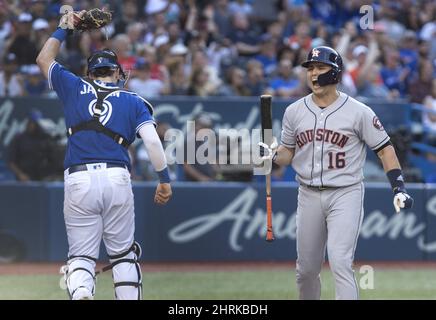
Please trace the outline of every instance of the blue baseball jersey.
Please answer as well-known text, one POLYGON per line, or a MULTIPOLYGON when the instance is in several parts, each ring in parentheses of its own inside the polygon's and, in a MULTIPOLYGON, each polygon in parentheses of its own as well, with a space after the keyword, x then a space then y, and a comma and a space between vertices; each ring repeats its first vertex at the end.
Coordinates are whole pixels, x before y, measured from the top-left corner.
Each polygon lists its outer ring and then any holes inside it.
MULTIPOLYGON (((66 127, 69 128, 91 119, 94 113, 97 96, 95 90, 88 80, 83 79, 73 74, 55 61, 49 66, 48 81, 50 88, 54 89, 64 106, 64 112, 66 127)), ((133 142, 141 127, 149 123, 155 123, 152 113, 152 106, 148 101, 132 92, 120 88, 106 97, 103 103, 103 109, 100 121, 103 125, 127 139, 129 143, 133 142)), ((104 134, 93 130, 82 130, 69 137, 65 156, 64 167, 67 168, 74 165, 98 162, 107 162, 124 164, 130 169, 130 159, 127 149, 104 134)), ((100 87, 118 88, 115 84, 98 82, 100 87)))

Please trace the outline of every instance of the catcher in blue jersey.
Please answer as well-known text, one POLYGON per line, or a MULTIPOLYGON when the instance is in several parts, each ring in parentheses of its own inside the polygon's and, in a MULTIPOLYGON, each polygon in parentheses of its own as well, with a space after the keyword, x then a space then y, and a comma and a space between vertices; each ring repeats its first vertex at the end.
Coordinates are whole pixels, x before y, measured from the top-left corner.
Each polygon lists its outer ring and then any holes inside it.
POLYGON ((54 89, 63 104, 68 140, 64 164, 65 170, 64 215, 69 247, 67 266, 63 268, 69 297, 74 300, 93 299, 95 291, 96 263, 99 253, 100 242, 103 239, 111 264, 103 270, 112 270, 116 299, 142 299, 142 278, 139 262, 141 247, 134 239, 134 202, 130 177, 130 164, 128 148, 137 136, 142 138, 154 167, 160 178, 154 199, 157 204, 166 204, 172 194, 164 150, 155 129, 152 104, 134 93, 124 89, 118 84, 126 78, 115 53, 108 49, 95 52, 88 59, 87 78, 78 77, 67 70, 55 60, 61 45, 71 31, 65 28, 66 21, 70 29, 74 29, 74 21, 85 13, 70 13, 63 16, 60 26, 47 41, 37 57, 37 63, 48 80, 50 88, 54 89))

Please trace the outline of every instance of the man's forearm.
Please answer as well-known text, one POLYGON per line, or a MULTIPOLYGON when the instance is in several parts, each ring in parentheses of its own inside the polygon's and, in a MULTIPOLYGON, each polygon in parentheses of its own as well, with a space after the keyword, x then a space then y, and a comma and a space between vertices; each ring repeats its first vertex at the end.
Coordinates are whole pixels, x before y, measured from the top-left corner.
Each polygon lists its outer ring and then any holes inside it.
POLYGON ((388 172, 393 169, 401 169, 401 167, 397 157, 394 149, 393 146, 387 146, 378 153, 378 155, 383 165, 384 171, 388 172))

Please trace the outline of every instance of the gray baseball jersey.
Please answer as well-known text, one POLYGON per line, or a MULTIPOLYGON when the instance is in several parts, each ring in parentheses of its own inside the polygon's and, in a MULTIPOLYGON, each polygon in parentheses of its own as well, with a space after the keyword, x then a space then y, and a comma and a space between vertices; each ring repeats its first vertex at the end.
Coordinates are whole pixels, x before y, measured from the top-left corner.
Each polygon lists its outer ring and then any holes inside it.
POLYGON ((335 278, 336 299, 358 299, 359 291, 352 267, 358 236, 364 213, 363 208, 364 189, 363 184, 363 168, 366 155, 366 145, 376 151, 390 140, 374 112, 368 107, 341 92, 336 101, 325 108, 320 108, 313 101, 311 94, 290 105, 285 111, 281 139, 282 144, 295 150, 292 166, 297 173, 297 179, 300 183, 297 212, 297 253, 296 276, 300 299, 319 299, 321 294, 320 272, 327 248, 330 266, 335 278))
POLYGON ((338 99, 331 105, 324 109, 317 106, 313 101, 311 94, 299 100, 287 107, 283 118, 281 140, 281 144, 287 147, 295 148, 295 154, 291 164, 297 173, 297 179, 300 183, 312 186, 328 186, 337 187, 353 185, 363 180, 363 168, 366 156, 366 143, 372 150, 376 150, 389 141, 389 137, 374 112, 366 105, 340 92, 338 99))

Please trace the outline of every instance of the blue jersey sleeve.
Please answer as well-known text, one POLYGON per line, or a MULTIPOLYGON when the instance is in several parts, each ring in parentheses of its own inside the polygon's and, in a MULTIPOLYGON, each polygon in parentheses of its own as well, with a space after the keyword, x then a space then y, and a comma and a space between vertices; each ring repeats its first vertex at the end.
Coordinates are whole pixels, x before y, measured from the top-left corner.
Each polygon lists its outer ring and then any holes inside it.
POLYGON ((138 138, 140 138, 139 133, 139 129, 146 124, 151 123, 155 125, 156 127, 156 123, 154 117, 152 116, 153 108, 151 104, 146 100, 138 96, 136 107, 136 134, 138 138))
POLYGON ((80 78, 75 75, 66 69, 61 65, 55 61, 49 66, 48 77, 48 81, 50 89, 53 89, 57 94, 59 98, 63 101, 67 100, 72 93, 76 93, 76 89, 81 82, 80 78))

